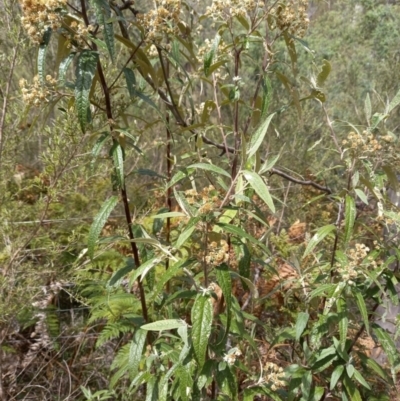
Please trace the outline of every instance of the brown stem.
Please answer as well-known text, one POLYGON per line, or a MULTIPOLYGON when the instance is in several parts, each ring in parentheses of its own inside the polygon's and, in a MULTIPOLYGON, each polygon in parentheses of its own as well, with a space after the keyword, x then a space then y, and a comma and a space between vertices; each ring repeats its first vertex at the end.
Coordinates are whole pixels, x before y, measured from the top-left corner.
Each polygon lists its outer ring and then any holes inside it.
MULTIPOLYGON (((129 203, 125 185, 124 182, 120 189, 120 192, 124 207, 125 215, 132 253, 134 258, 136 269, 140 266, 139 250, 134 240, 135 239, 132 228, 132 218, 129 207, 129 203)), ((99 58, 97 66, 97 69, 101 86, 104 94, 106 109, 106 113, 111 132, 113 131, 113 124, 114 126, 111 102, 110 91, 105 78, 101 63, 99 58)), ((148 321, 148 314, 146 300, 143 285, 138 277, 137 282, 139 290, 143 317, 146 322, 148 321)), ((85 0, 81 0, 82 15, 86 25, 89 25, 86 7, 85 0)), ((97 45, 93 42, 93 49, 97 51, 97 45)), ((116 143, 117 139, 113 138, 113 143, 116 143)))

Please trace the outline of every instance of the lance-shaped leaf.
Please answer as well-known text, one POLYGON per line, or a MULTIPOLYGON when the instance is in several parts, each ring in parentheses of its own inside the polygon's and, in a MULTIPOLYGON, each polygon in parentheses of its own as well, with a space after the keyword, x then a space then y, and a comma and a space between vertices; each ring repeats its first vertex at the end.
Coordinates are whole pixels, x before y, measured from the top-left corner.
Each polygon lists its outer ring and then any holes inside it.
POLYGON ((191 318, 193 325, 191 334, 194 353, 199 366, 199 371, 203 366, 206 359, 206 353, 208 344, 208 340, 211 333, 211 328, 213 317, 213 307, 209 296, 199 294, 196 299, 191 312, 191 318))
POLYGON ((344 241, 346 246, 349 242, 353 232, 353 229, 356 216, 356 210, 355 203, 354 199, 350 196, 346 194, 345 207, 345 226, 344 241))
POLYGON ((78 119, 82 130, 84 133, 89 119, 89 95, 98 60, 98 53, 93 51, 85 50, 80 53, 78 59, 76 69, 75 98, 76 108, 77 106, 78 119))
POLYGON ((359 310, 368 335, 370 335, 369 328, 369 322, 367 309, 364 298, 361 292, 355 287, 352 287, 352 292, 354 296, 359 310))
POLYGON ((269 115, 262 124, 258 127, 256 131, 251 137, 248 148, 247 153, 247 154, 249 158, 253 156, 257 151, 261 145, 264 139, 268 129, 270 123, 275 114, 274 112, 273 114, 269 115))
POLYGON ((317 244, 321 242, 326 236, 336 229, 335 225, 331 224, 330 225, 324 226, 319 229, 318 229, 317 233, 313 236, 308 244, 306 249, 303 255, 303 259, 305 257, 313 251, 317 244))
POLYGON ((210 68, 213 62, 215 56, 217 52, 221 36, 217 34, 212 44, 210 51, 205 54, 204 59, 204 73, 206 77, 210 74, 210 68))
POLYGON ((297 317, 296 326, 296 341, 300 341, 299 340, 304 331, 307 326, 307 325, 309 318, 309 314, 305 312, 300 312, 297 317))
POLYGON ((211 164, 203 163, 196 163, 191 165, 187 168, 198 168, 216 173, 217 174, 223 175, 229 178, 230 178, 230 176, 228 172, 221 168, 217 166, 211 164))
POLYGON ((91 153, 92 159, 90 165, 93 170, 94 164, 104 145, 107 140, 107 139, 111 138, 111 136, 109 132, 106 131, 101 133, 95 144, 92 149, 91 153))
POLYGON ((52 31, 49 27, 44 34, 43 37, 42 41, 40 44, 38 52, 37 65, 38 74, 41 85, 45 85, 45 57, 48 46, 51 36, 52 31))
POLYGON ((265 75, 263 80, 262 83, 262 95, 261 116, 262 119, 265 116, 268 111, 269 106, 271 102, 272 96, 272 88, 271 83, 269 78, 265 75))
POLYGON ((124 183, 124 152, 122 147, 119 142, 115 141, 110 151, 113 161, 115 171, 119 187, 123 189, 124 183))
POLYGON ((228 334, 230 326, 231 321, 232 309, 232 284, 231 277, 228 266, 224 263, 216 268, 216 274, 218 283, 221 289, 225 300, 226 306, 226 313, 227 317, 226 324, 226 328, 224 336, 221 340, 219 344, 223 344, 228 334))
POLYGON ((340 341, 343 351, 345 346, 347 337, 348 327, 349 322, 348 315, 347 305, 345 299, 341 297, 339 297, 336 303, 339 321, 339 329, 340 341))
POLYGON ((118 197, 114 196, 104 202, 99 212, 96 216, 90 228, 88 239, 88 254, 90 258, 93 258, 95 245, 98 238, 105 223, 118 202, 118 197))
POLYGON ((142 330, 151 331, 160 331, 176 329, 182 327, 187 326, 186 322, 180 319, 164 319, 166 320, 162 320, 143 325, 141 328, 142 330))
POLYGON ((275 207, 267 186, 264 182, 262 178, 256 173, 248 170, 244 170, 243 173, 244 176, 250 185, 255 191, 257 194, 265 203, 268 206, 272 213, 275 213, 275 207))
POLYGON ((108 1, 102 0, 91 0, 91 2, 95 11, 96 18, 98 24, 103 26, 103 33, 105 42, 110 55, 111 59, 114 60, 115 52, 114 33, 113 26, 112 22, 107 22, 107 21, 111 15, 110 5, 109 7, 108 1))
POLYGON ((58 76, 58 85, 61 87, 65 86, 65 81, 66 73, 72 61, 76 54, 76 52, 71 52, 67 57, 60 62, 58 76))
POLYGON ((129 351, 128 365, 131 376, 133 377, 137 374, 142 354, 143 350, 146 340, 147 332, 139 328, 135 333, 129 351))

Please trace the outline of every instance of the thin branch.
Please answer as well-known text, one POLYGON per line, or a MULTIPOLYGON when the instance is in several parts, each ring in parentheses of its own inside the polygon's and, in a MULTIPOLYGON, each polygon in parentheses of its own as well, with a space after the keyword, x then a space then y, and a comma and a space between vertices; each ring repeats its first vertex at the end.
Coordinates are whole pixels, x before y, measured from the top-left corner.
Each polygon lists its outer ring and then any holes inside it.
POLYGON ((5 121, 8 105, 9 96, 11 88, 12 77, 13 77, 16 61, 20 43, 19 39, 20 37, 21 31, 19 31, 18 36, 18 40, 16 45, 13 50, 13 54, 9 74, 7 78, 5 91, 3 95, 3 100, 2 113, 0 117, 0 169, 2 162, 2 154, 5 138, 4 134, 5 126, 5 121))

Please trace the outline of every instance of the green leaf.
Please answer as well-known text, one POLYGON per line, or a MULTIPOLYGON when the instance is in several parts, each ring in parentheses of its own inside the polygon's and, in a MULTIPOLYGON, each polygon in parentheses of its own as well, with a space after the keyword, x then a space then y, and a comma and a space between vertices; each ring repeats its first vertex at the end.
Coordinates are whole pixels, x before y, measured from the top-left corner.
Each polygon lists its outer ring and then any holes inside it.
POLYGON ((124 152, 119 142, 115 141, 114 141, 113 145, 110 151, 113 161, 115 171, 119 187, 122 188, 124 187, 124 152))
MULTIPOLYGON (((244 277, 245 278, 249 280, 250 276, 251 254, 246 244, 241 244, 241 248, 243 255, 240 259, 239 262, 239 270, 240 276, 244 277)), ((243 284, 246 290, 247 288, 247 284, 243 283, 243 284)))
POLYGON ((388 114, 396 107, 400 104, 400 89, 390 103, 387 110, 387 114, 388 114))
POLYGON ((136 93, 134 89, 134 88, 136 85, 136 80, 135 75, 132 69, 125 67, 123 70, 123 71, 127 85, 127 87, 129 94, 131 98, 134 98, 136 93))
POLYGON ((158 214, 150 217, 153 219, 161 219, 179 217, 184 217, 187 215, 181 212, 167 212, 165 213, 158 214))
POLYGON ((38 74, 40 82, 41 85, 45 85, 46 80, 45 79, 45 59, 46 53, 51 36, 52 31, 49 27, 44 34, 43 37, 42 41, 40 44, 38 52, 37 65, 38 74))
POLYGON ((268 254, 270 254, 270 251, 266 246, 256 239, 251 235, 250 235, 240 228, 234 225, 222 223, 217 223, 217 226, 222 227, 225 231, 235 235, 239 238, 244 238, 248 240, 262 249, 268 254))
POLYGON ((364 378, 360 373, 359 371, 355 369, 353 373, 355 379, 362 385, 366 388, 370 390, 371 390, 371 388, 369 384, 368 384, 364 378))
POLYGON ((263 123, 259 126, 255 132, 251 137, 248 147, 247 154, 248 158, 252 157, 257 151, 260 147, 264 139, 268 129, 270 123, 275 114, 275 112, 267 117, 263 123))
POLYGON ((335 284, 321 284, 323 285, 318 285, 317 288, 312 291, 311 292, 309 295, 310 300, 322 294, 326 294, 327 296, 331 296, 335 290, 337 285, 335 284))
POLYGON ((160 331, 176 329, 187 325, 186 322, 180 319, 164 319, 166 320, 162 320, 146 324, 142 326, 141 327, 142 330, 151 331, 160 331))
MULTIPOLYGON (((196 227, 194 225, 190 227, 185 229, 186 230, 182 231, 178 238, 176 243, 175 246, 176 249, 180 249, 189 238, 190 238, 196 227)), ((199 222, 199 220, 201 219, 197 218, 199 222)))
POLYGON ((303 259, 304 258, 312 252, 316 246, 317 245, 328 235, 337 228, 332 224, 321 227, 321 228, 318 229, 317 233, 313 236, 308 244, 306 249, 303 255, 303 259))
POLYGON ((65 81, 66 73, 72 61, 76 54, 76 52, 72 52, 63 60, 62 60, 59 66, 58 79, 58 86, 62 87, 65 85, 65 81))
POLYGON ((96 71, 98 59, 98 53, 93 51, 83 50, 78 57, 76 69, 75 98, 76 107, 77 107, 78 118, 82 131, 85 132, 87 124, 89 120, 89 95, 93 79, 96 71))
POLYGON ((361 200, 361 201, 367 205, 369 204, 367 195, 360 189, 356 188, 355 191, 357 195, 361 200))
POLYGON ((218 33, 213 41, 213 42, 210 50, 205 54, 203 63, 204 73, 206 77, 210 74, 210 68, 213 62, 215 56, 217 52, 221 36, 218 33))
POLYGON ((321 72, 318 74, 317 79, 317 85, 320 89, 323 86, 331 71, 331 67, 330 63, 326 60, 323 60, 323 64, 321 72))
POLYGON ((122 278, 135 269, 135 263, 133 259, 131 258, 127 258, 124 267, 123 267, 115 272, 111 278, 108 284, 109 286, 113 286, 116 283, 122 278))
POLYGON ((265 203, 268 206, 272 213, 275 213, 275 207, 267 186, 264 182, 262 178, 256 173, 245 169, 242 173, 250 185, 255 191, 257 194, 265 203))
POLYGON ((359 310, 368 335, 370 335, 369 328, 369 323, 368 314, 364 298, 360 291, 357 288, 353 287, 352 292, 354 296, 359 310))
POLYGON ((356 208, 354 199, 350 196, 346 194, 345 205, 345 223, 344 242, 346 247, 351 238, 353 231, 354 224, 356 216, 356 208))
POLYGON ((98 24, 103 26, 104 32, 104 39, 111 58, 114 62, 115 52, 114 33, 113 26, 112 22, 106 21, 106 17, 110 17, 111 11, 108 2, 104 0, 91 0, 91 2, 95 11, 96 18, 98 24))
POLYGON ((340 342, 342 346, 342 349, 344 349, 346 343, 348 328, 348 323, 349 323, 347 306, 346 302, 343 298, 339 297, 337 300, 336 304, 338 313, 339 322, 339 326, 340 342))
POLYGON ((91 168, 93 169, 94 164, 97 158, 107 139, 111 138, 111 136, 109 132, 102 132, 96 142, 92 149, 91 154, 92 158, 91 163, 91 168))
MULTIPOLYGON (((269 106, 271 102, 272 96, 272 88, 270 80, 266 74, 262 82, 262 97, 261 114, 261 118, 265 118, 264 117, 268 111, 269 106)), ((274 115, 273 113, 272 116, 274 115)))
POLYGON ((311 394, 312 376, 312 372, 309 370, 303 374, 301 379, 302 379, 301 389, 303 398, 306 400, 308 400, 309 399, 311 394))
POLYGON ((224 343, 228 335, 230 327, 232 312, 232 283, 228 265, 224 263, 216 267, 216 273, 217 281, 223 293, 226 305, 226 316, 227 314, 226 330, 223 338, 221 339, 220 344, 224 343))
POLYGON ((332 391, 336 386, 336 385, 340 378, 343 372, 344 368, 344 366, 342 365, 338 365, 334 370, 331 376, 330 383, 330 390, 332 391))
POLYGON ((90 228, 88 238, 88 256, 93 260, 95 244, 98 238, 105 223, 118 202, 118 197, 114 196, 105 201, 102 206, 99 212, 96 216, 90 228))
POLYGON ((228 172, 221 168, 211 164, 203 163, 196 163, 191 165, 187 168, 201 168, 199 169, 210 171, 218 174, 223 175, 229 178, 231 178, 228 172))
POLYGON ((208 345, 208 340, 211 333, 213 314, 213 309, 210 297, 200 294, 196 297, 191 313, 192 327, 191 335, 194 353, 200 369, 202 368, 206 360, 206 353, 208 345))
POLYGON ((134 376, 137 374, 143 350, 146 340, 147 332, 141 329, 139 329, 135 332, 133 340, 130 346, 129 353, 128 363, 130 375, 134 376))
POLYGON ((368 124, 370 120, 372 115, 372 110, 370 97, 368 92, 364 104, 366 117, 368 124))
POLYGON ((362 401, 361 395, 360 394, 356 386, 347 375, 348 374, 345 374, 343 380, 344 385, 348 396, 350 401, 362 401))
POLYGON ((297 317, 296 326, 295 325, 296 331, 296 341, 300 341, 299 340, 304 331, 307 326, 307 325, 309 318, 309 314, 305 312, 300 312, 297 317))
POLYGON ((229 398, 229 400, 236 401, 238 400, 238 386, 236 378, 236 375, 232 372, 231 368, 228 364, 225 369, 216 372, 216 380, 223 394, 227 395, 229 398))
POLYGON ((276 401, 283 401, 283 400, 276 391, 272 391, 272 390, 265 386, 254 386, 256 387, 246 388, 243 393, 243 401, 252 401, 259 398, 256 398, 256 396, 262 394, 267 396, 273 400, 276 401))
POLYGON ((375 324, 373 326, 373 332, 376 336, 387 356, 389 362, 391 366, 396 366, 400 361, 400 356, 393 341, 393 340, 386 330, 375 324))

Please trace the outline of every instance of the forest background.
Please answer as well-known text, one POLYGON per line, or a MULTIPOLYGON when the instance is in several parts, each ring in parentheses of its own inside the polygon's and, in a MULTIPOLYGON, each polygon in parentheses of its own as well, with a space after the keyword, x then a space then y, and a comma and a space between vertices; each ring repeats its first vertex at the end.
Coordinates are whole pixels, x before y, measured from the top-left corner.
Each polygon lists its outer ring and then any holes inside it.
POLYGON ((387 189, 398 191, 400 98, 400 7, 395 0, 302 1, 126 1, 0 0, 0 257, 0 400, 255 400, 394 400, 398 394, 399 355, 396 344, 399 325, 395 318, 388 331, 375 322, 377 312, 398 303, 396 270, 392 269, 399 257, 394 234, 400 221, 399 212, 387 196, 387 189))

